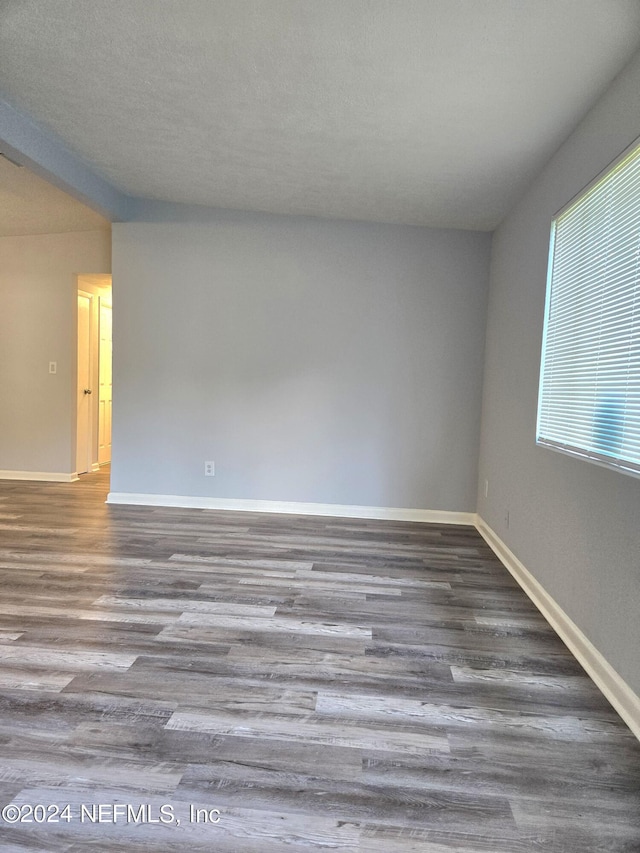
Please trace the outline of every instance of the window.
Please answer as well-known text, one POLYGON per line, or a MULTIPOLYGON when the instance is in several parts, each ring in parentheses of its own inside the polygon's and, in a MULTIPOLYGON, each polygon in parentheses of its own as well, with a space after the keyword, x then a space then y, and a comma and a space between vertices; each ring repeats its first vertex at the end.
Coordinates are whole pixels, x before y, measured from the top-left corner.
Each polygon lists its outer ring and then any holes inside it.
POLYGON ((538 406, 537 443, 640 476, 640 145, 626 154, 555 217, 552 224, 545 321, 538 406))

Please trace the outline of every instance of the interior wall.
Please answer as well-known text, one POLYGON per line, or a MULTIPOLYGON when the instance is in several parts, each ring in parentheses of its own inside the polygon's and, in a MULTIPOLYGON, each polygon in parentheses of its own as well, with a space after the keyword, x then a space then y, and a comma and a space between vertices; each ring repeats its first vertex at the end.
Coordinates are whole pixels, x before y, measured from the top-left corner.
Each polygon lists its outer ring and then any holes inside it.
POLYGON ((153 216, 164 221, 114 224, 113 232, 114 298, 114 435, 111 489, 115 492, 414 508, 468 512, 474 510, 490 239, 489 234, 203 210, 192 211, 154 205, 153 216), (204 460, 215 461, 215 477, 204 477, 204 460))
POLYGON ((109 273, 111 260, 111 237, 109 231, 97 231, 0 238, 0 412, 0 470, 70 474, 75 471, 75 419, 77 274, 82 272, 109 273), (57 374, 49 374, 50 361, 57 361, 57 374))
POLYGON ((637 615, 640 596, 640 480, 536 446, 535 437, 539 372, 544 313, 550 225, 553 215, 640 135, 640 58, 638 54, 558 152, 494 235, 492 257, 477 511, 635 691, 640 693, 640 620, 637 615))

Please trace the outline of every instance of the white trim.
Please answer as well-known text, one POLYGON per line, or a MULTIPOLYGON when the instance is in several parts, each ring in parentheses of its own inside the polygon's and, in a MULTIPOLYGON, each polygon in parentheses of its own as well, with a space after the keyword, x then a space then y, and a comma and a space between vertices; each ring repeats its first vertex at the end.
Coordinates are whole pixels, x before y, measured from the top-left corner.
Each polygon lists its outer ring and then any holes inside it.
POLYGON ((228 499, 207 497, 130 493, 110 492, 107 498, 107 504, 123 504, 239 511, 340 517, 353 518, 410 521, 443 524, 475 525, 476 513, 452 512, 420 509, 365 506, 261 500, 228 499))
POLYGON ((559 445, 545 439, 536 438, 536 446, 564 455, 571 458, 589 462, 604 468, 638 478, 640 478, 640 466, 631 467, 631 463, 625 465, 623 460, 612 457, 608 459, 603 457, 599 457, 593 453, 566 446, 566 447, 559 445))
MULTIPOLYGON (((87 366, 89 378, 89 385, 92 389, 96 386, 95 365, 95 354, 96 342, 95 337, 96 333, 94 312, 95 306, 95 294, 78 286, 76 297, 76 306, 80 297, 87 298, 89 302, 89 349, 87 366)), ((97 395, 91 398, 88 404, 88 420, 87 424, 89 437, 87 449, 87 460, 81 460, 83 473, 93 472, 93 461, 95 445, 96 404, 97 395)), ((78 357, 79 343, 79 309, 76 307, 76 362, 75 385, 75 408, 76 466, 80 467, 78 460, 78 432, 79 424, 78 411, 80 400, 78 393, 78 377, 80 362, 78 357)), ((77 275, 76 280, 78 285, 83 275, 77 275)))
MULTIPOLYGON (((91 469, 91 473, 95 473, 99 471, 101 466, 100 463, 96 462, 92 462, 91 469)), ((102 464, 106 464, 108 463, 104 463, 102 464)))
POLYGON ((17 480, 50 481, 48 482, 72 482, 78 480, 79 478, 77 473, 39 472, 31 471, 7 470, 0 470, 0 479, 17 480))
POLYGON ((620 676, 578 627, 481 517, 477 516, 476 527, 480 533, 508 570, 570 650, 591 678, 629 727, 634 735, 640 740, 640 698, 620 676))

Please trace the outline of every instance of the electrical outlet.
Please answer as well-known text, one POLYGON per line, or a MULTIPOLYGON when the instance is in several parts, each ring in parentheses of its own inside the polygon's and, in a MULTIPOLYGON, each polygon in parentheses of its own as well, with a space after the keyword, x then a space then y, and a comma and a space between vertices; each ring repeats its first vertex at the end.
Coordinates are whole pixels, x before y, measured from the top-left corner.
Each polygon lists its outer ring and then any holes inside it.
POLYGON ((56 374, 57 372, 57 362, 53 361, 49 361, 49 374, 56 374))
POLYGON ((485 498, 488 497, 489 486, 489 482, 488 479, 485 479, 484 484, 484 494, 485 498))
POLYGON ((205 461, 205 476, 215 476, 215 470, 214 461, 205 461))
POLYGON ((505 512, 505 525, 507 529, 509 529, 510 523, 510 513, 508 509, 505 512))

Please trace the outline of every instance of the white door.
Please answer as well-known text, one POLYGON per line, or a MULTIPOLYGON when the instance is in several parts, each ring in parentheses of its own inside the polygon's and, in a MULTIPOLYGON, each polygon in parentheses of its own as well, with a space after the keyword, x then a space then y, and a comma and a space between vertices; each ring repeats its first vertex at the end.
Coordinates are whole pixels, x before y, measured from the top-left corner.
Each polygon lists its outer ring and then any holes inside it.
POLYGON ((98 460, 101 465, 111 461, 111 433, 112 411, 112 307, 100 296, 99 331, 99 447, 98 460))
POLYGON ((87 294, 78 293, 78 330, 77 339, 78 343, 77 362, 77 423, 76 470, 78 474, 86 473, 91 470, 91 321, 91 311, 92 297, 87 294))

